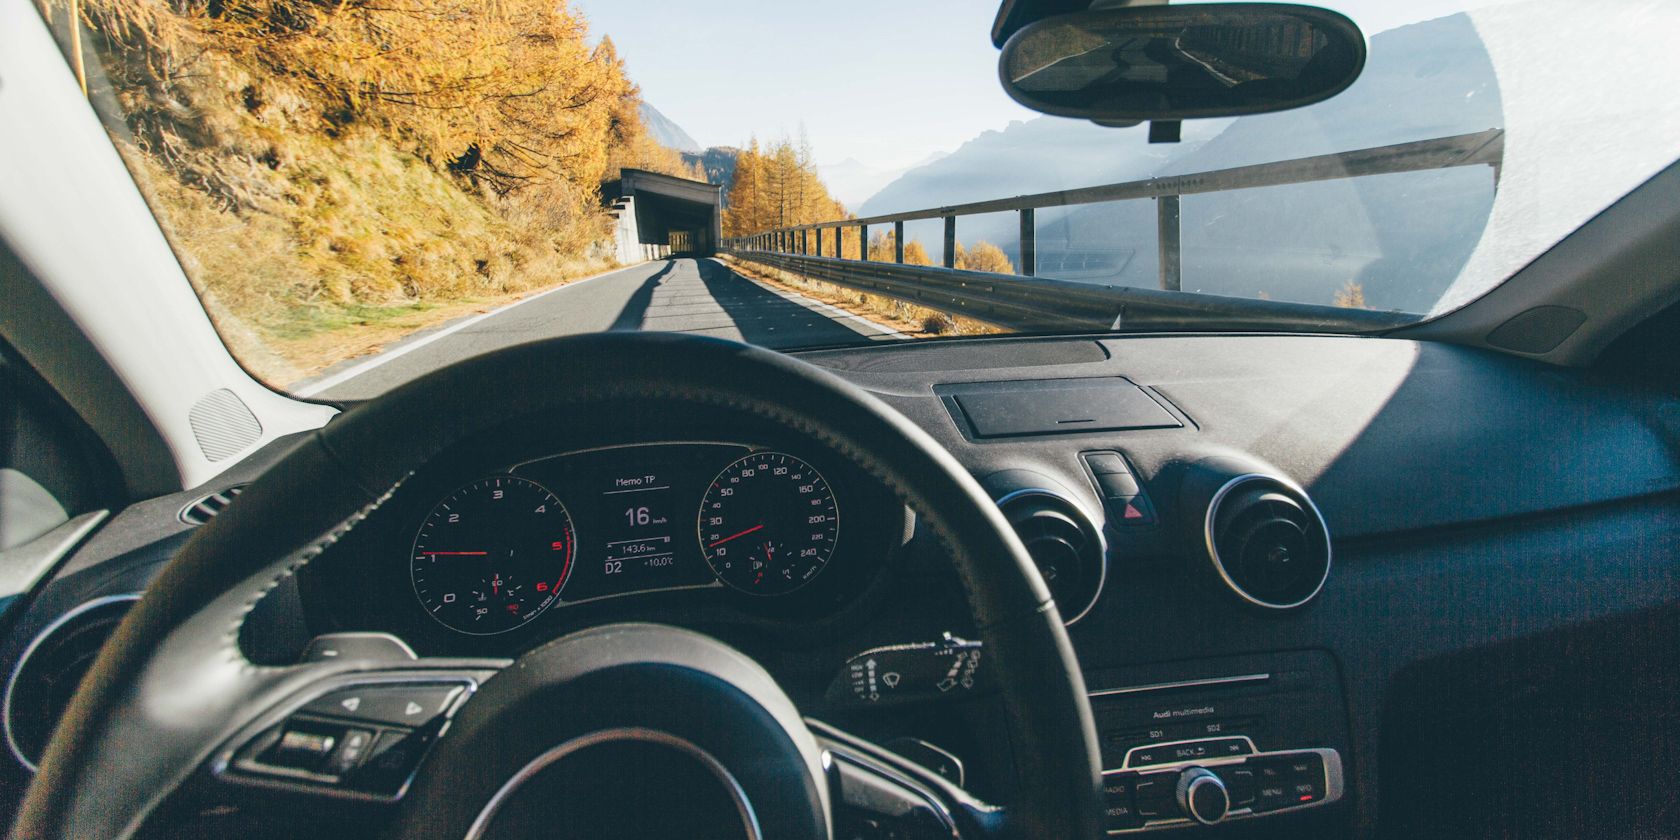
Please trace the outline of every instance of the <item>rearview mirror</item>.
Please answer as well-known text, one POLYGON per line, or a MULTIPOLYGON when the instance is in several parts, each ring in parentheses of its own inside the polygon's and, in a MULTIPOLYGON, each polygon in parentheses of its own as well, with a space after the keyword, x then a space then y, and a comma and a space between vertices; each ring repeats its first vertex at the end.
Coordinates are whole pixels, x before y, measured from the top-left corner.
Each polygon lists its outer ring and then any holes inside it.
POLYGON ((1003 46, 999 73, 1007 93, 1022 105, 1044 113, 1116 123, 1236 116, 1284 110, 1322 101, 1349 87, 1362 70, 1366 54, 1364 35, 1350 19, 1329 10, 1289 4, 1236 3, 1132 7, 1087 11, 1044 19, 1020 29, 1003 46))

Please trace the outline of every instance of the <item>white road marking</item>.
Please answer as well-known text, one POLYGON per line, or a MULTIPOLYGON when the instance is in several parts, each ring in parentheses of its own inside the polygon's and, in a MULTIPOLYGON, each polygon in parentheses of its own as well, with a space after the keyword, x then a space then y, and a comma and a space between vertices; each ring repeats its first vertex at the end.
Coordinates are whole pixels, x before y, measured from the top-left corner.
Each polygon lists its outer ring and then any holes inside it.
POLYGON ((460 322, 454 325, 399 345, 338 373, 297 388, 290 389, 295 397, 306 399, 370 371, 420 348, 524 304, 537 300, 568 288, 644 266, 649 263, 642 263, 609 271, 563 284, 460 322))

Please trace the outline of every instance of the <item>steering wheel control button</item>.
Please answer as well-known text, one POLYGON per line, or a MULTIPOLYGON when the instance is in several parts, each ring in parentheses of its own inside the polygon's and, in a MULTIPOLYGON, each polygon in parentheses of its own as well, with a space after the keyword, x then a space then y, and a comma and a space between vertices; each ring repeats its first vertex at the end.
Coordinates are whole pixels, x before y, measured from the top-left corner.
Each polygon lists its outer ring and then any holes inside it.
POLYGON ((339 740, 338 747, 326 764, 326 772, 331 775, 340 776, 345 775, 360 765, 373 743, 376 733, 372 730, 352 728, 345 731, 339 740))
POLYGON ((1199 767, 1191 767, 1180 774, 1176 788, 1178 804, 1184 814, 1199 823, 1212 826, 1222 821, 1228 813, 1230 806, 1229 794, 1222 780, 1210 770, 1199 767))
POLYGON ((263 762, 274 766, 312 772, 321 766, 339 743, 340 736, 335 729, 304 724, 296 727, 289 727, 284 730, 272 748, 263 755, 263 762))
POLYGON ((353 719, 359 721, 414 727, 424 725, 445 712, 465 687, 460 684, 397 684, 357 686, 328 693, 306 705, 303 711, 313 714, 353 719))
POLYGON ((357 787, 393 794, 397 794, 417 768, 432 738, 424 732, 392 729, 383 731, 360 769, 351 780, 357 787))

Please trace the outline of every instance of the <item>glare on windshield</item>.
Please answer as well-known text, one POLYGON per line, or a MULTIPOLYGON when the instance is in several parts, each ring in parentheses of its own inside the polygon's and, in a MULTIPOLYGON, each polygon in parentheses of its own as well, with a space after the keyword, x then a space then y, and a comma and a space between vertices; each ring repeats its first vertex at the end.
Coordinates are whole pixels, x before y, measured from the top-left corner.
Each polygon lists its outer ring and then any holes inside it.
POLYGON ((1680 10, 1646 0, 1394 3, 1358 0, 1332 4, 1366 30, 1369 60, 1354 86, 1319 104, 1273 114, 1184 122, 1177 142, 1149 143, 1149 125, 1119 128, 1030 113, 999 88, 989 5, 866 3, 843 14, 803 5, 732 3, 719 8, 609 0, 397 0, 381 3, 42 0, 45 17, 231 351, 267 383, 307 396, 364 397, 459 358, 538 337, 609 330, 668 330, 714 335, 785 349, 1030 332, 1097 332, 1175 327, 1377 331, 1444 312, 1479 296, 1680 155, 1680 57, 1664 34, 1680 30, 1680 10))

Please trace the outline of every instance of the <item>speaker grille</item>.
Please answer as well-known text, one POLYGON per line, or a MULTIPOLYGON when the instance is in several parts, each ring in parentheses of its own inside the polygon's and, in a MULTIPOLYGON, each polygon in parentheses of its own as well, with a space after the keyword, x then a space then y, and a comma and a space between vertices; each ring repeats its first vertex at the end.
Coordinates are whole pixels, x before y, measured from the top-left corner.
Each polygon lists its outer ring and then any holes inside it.
POLYGON ((189 422, 198 443, 206 459, 213 462, 222 460, 243 450, 261 437, 262 429, 261 424, 239 397, 228 389, 217 389, 206 395, 189 410, 189 422))

